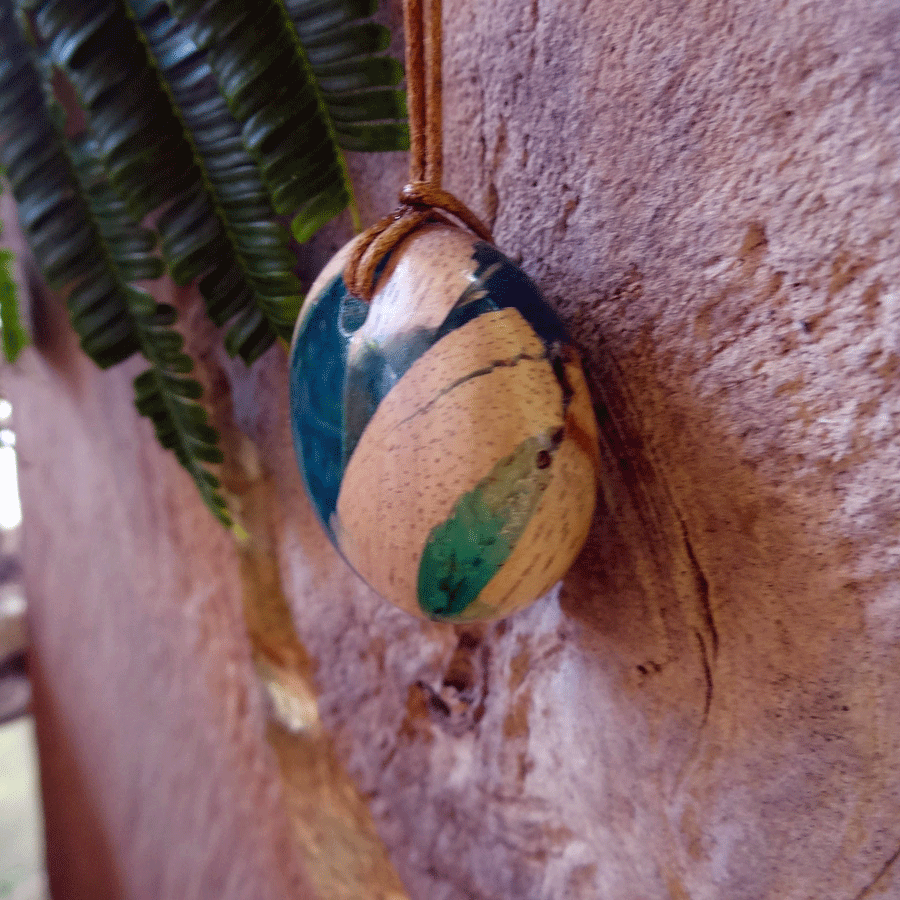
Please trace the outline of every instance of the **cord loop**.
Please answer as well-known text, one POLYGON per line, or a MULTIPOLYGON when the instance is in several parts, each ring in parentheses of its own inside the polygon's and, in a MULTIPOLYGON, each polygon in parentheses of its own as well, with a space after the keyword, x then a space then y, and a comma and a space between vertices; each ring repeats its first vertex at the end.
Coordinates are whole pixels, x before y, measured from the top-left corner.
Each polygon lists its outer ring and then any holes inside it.
POLYGON ((428 0, 428 29, 422 0, 406 0, 404 10, 406 41, 406 70, 410 131, 410 181, 399 193, 400 206, 391 214, 365 231, 354 249, 344 273, 344 280, 350 293, 369 303, 374 292, 375 273, 379 264, 401 241, 440 211, 449 214, 483 240, 492 242, 491 232, 467 206, 441 187, 443 160, 442 151, 441 0, 428 0))

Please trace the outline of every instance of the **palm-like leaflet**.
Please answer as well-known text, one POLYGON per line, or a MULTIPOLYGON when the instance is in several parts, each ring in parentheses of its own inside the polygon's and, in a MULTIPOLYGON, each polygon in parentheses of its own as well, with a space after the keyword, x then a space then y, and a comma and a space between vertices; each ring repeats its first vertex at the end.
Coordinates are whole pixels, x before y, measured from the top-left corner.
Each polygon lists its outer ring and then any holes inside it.
POLYGON ((158 223, 165 255, 177 280, 184 281, 199 275, 199 286, 211 318, 218 326, 232 321, 224 342, 229 351, 252 363, 278 337, 289 339, 299 307, 301 286, 292 271, 294 262, 288 230, 279 222, 257 168, 241 140, 240 129, 217 88, 204 54, 159 0, 131 2, 153 60, 173 100, 196 159, 196 181, 162 215, 158 223))
MULTIPOLYGON (((73 149, 79 179, 108 255, 110 275, 119 275, 119 289, 124 299, 126 318, 140 352, 150 363, 150 367, 135 379, 136 405, 140 413, 151 419, 160 443, 171 451, 192 476, 207 506, 226 525, 230 523, 227 507, 219 491, 219 481, 205 465, 223 461, 216 431, 208 424, 206 412, 198 402, 203 394, 201 384, 186 375, 192 370, 192 361, 183 351, 183 338, 173 327, 177 314, 171 305, 155 302, 151 296, 125 283, 126 279, 154 276, 153 237, 147 230, 135 225, 123 203, 111 189, 90 145, 76 144, 73 149)), ((75 329, 85 330, 84 321, 94 313, 89 305, 84 311, 77 309, 70 298, 69 307, 75 329)), ((107 328, 102 322, 91 331, 102 335, 107 328)))
POLYGON ((47 280, 53 287, 68 287, 70 314, 87 353, 105 367, 140 351, 152 365, 136 382, 138 410, 152 418, 159 438, 190 471, 211 510, 224 522, 229 516, 208 463, 220 460, 216 435, 197 402, 201 392, 173 325, 175 312, 131 286, 131 282, 158 276, 162 266, 154 254, 156 235, 134 222, 153 220, 165 264, 177 283, 197 282, 213 322, 226 327, 225 348, 251 363, 279 337, 288 338, 301 301, 288 234, 281 217, 290 216, 295 236, 305 240, 352 200, 341 149, 403 149, 408 142, 398 63, 381 55, 387 32, 369 20, 374 2, 310 0, 283 5, 279 0, 190 2, 143 0, 21 0, 17 16, 6 0, 0 0, 3 59, 0 63, 0 121, 2 152, 25 230, 47 280), (73 83, 86 116, 86 129, 77 146, 65 142, 61 117, 52 115, 49 66, 35 64, 46 58, 73 83), (39 57, 23 38, 32 22, 39 57))
POLYGON ((397 64, 385 66, 379 53, 386 48, 389 36, 385 28, 364 19, 374 11, 375 3, 352 0, 282 4, 281 0, 211 0, 170 0, 175 15, 187 18, 190 37, 204 50, 232 115, 240 124, 243 143, 254 157, 277 212, 293 216, 292 228, 299 242, 307 239, 351 201, 352 191, 340 149, 375 150, 405 148, 407 143, 403 95, 391 87, 399 80, 397 64), (333 90, 327 78, 357 71, 358 84, 351 90, 333 90))

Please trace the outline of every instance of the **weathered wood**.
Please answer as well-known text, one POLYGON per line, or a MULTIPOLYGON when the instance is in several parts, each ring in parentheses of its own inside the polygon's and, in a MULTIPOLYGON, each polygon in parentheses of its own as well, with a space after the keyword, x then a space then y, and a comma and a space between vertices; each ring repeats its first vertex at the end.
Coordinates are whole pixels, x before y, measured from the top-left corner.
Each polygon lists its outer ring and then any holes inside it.
POLYGON ((276 761, 266 742, 263 697, 255 678, 241 618, 241 584, 235 548, 224 530, 211 528, 204 510, 193 502, 191 483, 153 445, 153 439, 133 413, 130 379, 138 369, 102 375, 77 352, 77 343, 59 325, 53 301, 41 301, 42 310, 54 318, 43 325, 38 347, 46 357, 30 351, 8 380, 19 444, 24 526, 25 587, 29 601, 37 726, 46 812, 51 889, 57 897, 264 897, 307 896, 278 790, 276 761), (49 335, 61 342, 51 348, 45 342, 49 335))
MULTIPOLYGON (((288 432, 284 357, 274 352, 247 373, 208 354, 208 378, 255 447, 258 475, 245 465, 251 534, 268 534, 300 640, 313 663, 321 716, 339 757, 363 793, 411 897, 768 900, 887 898, 900 894, 898 622, 900 415, 897 386, 900 172, 900 16, 893 2, 627 4, 451 0, 445 29, 446 185, 487 218, 503 251, 519 256, 583 347, 602 430, 603 499, 586 549, 558 592, 503 623, 465 631, 418 621, 382 603, 348 571, 323 536, 301 491, 288 432)), ((287 896, 292 852, 241 628, 238 556, 129 409, 128 371, 95 374, 67 342, 42 345, 10 383, 21 438, 29 584, 45 688, 71 746, 111 857, 131 878, 128 896, 210 896, 216 870, 230 873, 218 896, 287 896)), ((353 160, 369 222, 390 209, 405 161, 353 160)), ((338 248, 347 235, 336 228, 320 240, 310 273, 338 248)), ((235 429, 230 450, 250 447, 235 429)))

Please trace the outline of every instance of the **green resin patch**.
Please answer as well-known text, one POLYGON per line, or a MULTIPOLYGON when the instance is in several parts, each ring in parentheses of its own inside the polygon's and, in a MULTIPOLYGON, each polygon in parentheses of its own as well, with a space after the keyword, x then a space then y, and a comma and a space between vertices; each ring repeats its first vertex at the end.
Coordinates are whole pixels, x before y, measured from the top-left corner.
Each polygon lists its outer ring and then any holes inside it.
POLYGON ((418 598, 421 609, 432 618, 455 618, 461 615, 479 596, 490 581, 506 562, 533 515, 550 480, 550 468, 546 460, 554 445, 550 435, 527 438, 511 454, 499 461, 488 476, 460 498, 451 516, 431 532, 420 562, 418 582, 418 598))

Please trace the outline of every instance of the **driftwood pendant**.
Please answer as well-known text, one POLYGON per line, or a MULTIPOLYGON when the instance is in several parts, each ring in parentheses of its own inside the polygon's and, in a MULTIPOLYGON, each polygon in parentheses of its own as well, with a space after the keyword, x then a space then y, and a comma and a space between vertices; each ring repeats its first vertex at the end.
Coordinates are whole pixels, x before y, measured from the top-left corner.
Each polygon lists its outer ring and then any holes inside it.
POLYGON ((370 306, 349 295, 341 276, 354 242, 337 253, 313 284, 296 329, 290 357, 291 413, 295 449, 310 498, 331 541, 357 573, 384 597, 414 615, 464 622, 499 618, 534 601, 561 579, 586 539, 595 503, 597 454, 596 424, 583 372, 564 328, 529 278, 493 246, 456 227, 437 222, 418 229, 393 250, 381 272, 370 306))

